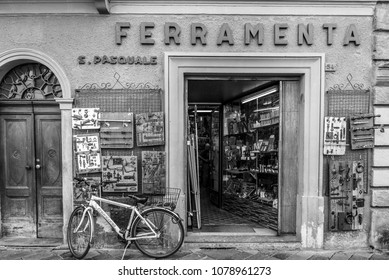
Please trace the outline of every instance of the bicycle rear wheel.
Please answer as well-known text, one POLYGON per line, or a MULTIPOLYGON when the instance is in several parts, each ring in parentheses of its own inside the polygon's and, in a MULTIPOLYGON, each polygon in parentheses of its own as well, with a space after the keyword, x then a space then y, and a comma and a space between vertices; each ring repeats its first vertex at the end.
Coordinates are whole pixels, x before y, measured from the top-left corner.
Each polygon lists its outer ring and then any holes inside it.
MULTIPOLYGON (((147 210, 142 213, 142 217, 146 219, 156 232, 160 234, 159 238, 147 238, 134 240, 135 245, 141 252, 150 257, 155 258, 164 258, 173 254, 179 250, 184 240, 184 229, 180 219, 176 214, 166 209, 153 208, 147 210)), ((133 222, 132 233, 132 237, 149 236, 153 234, 149 227, 139 217, 133 222)))
POLYGON ((77 259, 81 259, 86 256, 90 248, 90 245, 92 241, 93 228, 92 219, 89 213, 85 214, 84 218, 82 218, 85 208, 82 206, 77 206, 72 213, 69 220, 67 232, 67 238, 68 246, 73 256, 77 258, 77 259))

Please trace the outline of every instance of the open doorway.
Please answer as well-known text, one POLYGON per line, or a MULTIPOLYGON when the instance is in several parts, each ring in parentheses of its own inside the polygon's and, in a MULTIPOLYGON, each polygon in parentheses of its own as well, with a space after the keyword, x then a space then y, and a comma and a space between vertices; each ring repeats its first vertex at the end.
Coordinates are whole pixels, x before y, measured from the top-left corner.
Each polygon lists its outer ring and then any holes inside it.
MULTIPOLYGON (((187 81, 188 103, 188 117, 187 128, 188 142, 192 144, 194 152, 191 158, 193 162, 188 164, 188 186, 193 188, 189 190, 188 203, 188 210, 192 218, 188 220, 188 225, 193 231, 202 232, 217 232, 248 233, 271 236, 280 233, 279 219, 280 175, 279 170, 280 166, 279 151, 281 132, 280 110, 282 86, 280 80, 267 80, 256 77, 188 77, 187 81), (197 176, 197 182, 190 179, 197 176)), ((284 204, 294 204, 294 212, 296 203, 290 202, 284 204)))

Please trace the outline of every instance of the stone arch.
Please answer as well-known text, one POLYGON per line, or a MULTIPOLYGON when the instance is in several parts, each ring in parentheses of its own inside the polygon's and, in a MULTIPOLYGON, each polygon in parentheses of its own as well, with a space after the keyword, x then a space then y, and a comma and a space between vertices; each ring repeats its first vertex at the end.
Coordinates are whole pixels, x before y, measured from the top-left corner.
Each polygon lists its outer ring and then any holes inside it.
POLYGON ((71 86, 69 81, 64 71, 56 61, 47 55, 39 51, 31 49, 23 48, 19 48, 6 51, 0 54, 0 81, 3 77, 9 70, 21 64, 27 63, 36 62, 40 63, 46 66, 51 70, 52 70, 58 79, 62 88, 63 99, 67 99, 71 98, 71 86))

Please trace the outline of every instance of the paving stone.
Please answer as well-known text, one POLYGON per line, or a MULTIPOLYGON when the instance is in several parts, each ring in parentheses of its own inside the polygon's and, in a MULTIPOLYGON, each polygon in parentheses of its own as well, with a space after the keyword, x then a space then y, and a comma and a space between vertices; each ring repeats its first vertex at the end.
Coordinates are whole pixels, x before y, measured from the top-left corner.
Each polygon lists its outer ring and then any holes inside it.
POLYGON ((213 259, 208 256, 198 252, 196 253, 192 253, 185 256, 180 259, 182 260, 211 260, 213 259))
POLYGON ((370 260, 389 260, 389 255, 387 254, 380 254, 374 253, 370 258, 370 260))
POLYGON ((246 260, 280 260, 277 258, 275 258, 268 254, 263 253, 259 253, 254 255, 253 255, 247 258, 246 260))
MULTIPOLYGON (((235 259, 235 256, 239 257, 242 256, 240 251, 239 251, 235 249, 215 249, 209 250, 204 249, 201 253, 210 257, 213 259, 220 260, 231 260, 235 259)), ((249 256, 248 254, 247 257, 249 256)))
POLYGON ((337 252, 329 259, 334 260, 346 260, 350 259, 350 258, 352 255, 353 254, 342 252, 337 252))
POLYGON ((353 254, 350 258, 350 260, 368 260, 371 256, 373 254, 369 254, 367 257, 367 255, 363 255, 359 253, 355 253, 357 254, 353 254))
POLYGON ((309 251, 298 251, 298 252, 288 257, 287 260, 307 260, 312 257, 314 253, 309 251))
POLYGON ((279 252, 281 253, 276 253, 272 255, 272 257, 282 260, 288 259, 288 258, 293 256, 293 255, 297 253, 293 252, 279 252))
POLYGON ((47 256, 40 259, 41 260, 62 260, 62 258, 60 256, 56 255, 49 255, 51 256, 47 256))
POLYGON ((315 251, 311 258, 308 259, 311 260, 329 260, 333 256, 335 252, 331 251, 315 251))
POLYGON ((179 251, 177 252, 171 256, 170 256, 166 258, 163 259, 165 260, 175 260, 180 259, 192 253, 189 251, 179 251))

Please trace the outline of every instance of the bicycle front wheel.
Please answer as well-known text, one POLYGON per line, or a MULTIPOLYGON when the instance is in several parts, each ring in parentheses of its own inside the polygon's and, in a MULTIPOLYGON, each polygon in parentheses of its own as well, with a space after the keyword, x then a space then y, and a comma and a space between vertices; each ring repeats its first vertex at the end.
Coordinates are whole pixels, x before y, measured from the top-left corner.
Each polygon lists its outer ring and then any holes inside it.
POLYGON ((152 231, 142 219, 138 217, 133 223, 132 232, 132 237, 142 238, 134 240, 135 245, 141 252, 150 257, 155 258, 164 258, 173 254, 179 250, 184 240, 184 229, 180 219, 177 215, 170 211, 165 209, 157 209, 153 208, 147 210, 142 213, 142 217, 150 224, 154 231, 159 234, 159 238, 153 237, 152 231))
POLYGON ((92 241, 93 228, 92 219, 89 213, 85 213, 84 219, 83 214, 86 209, 82 206, 77 206, 72 213, 69 220, 67 232, 67 238, 68 246, 73 256, 78 259, 81 259, 86 256, 90 248, 90 245, 92 241))

